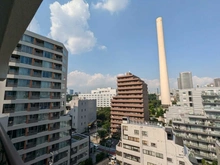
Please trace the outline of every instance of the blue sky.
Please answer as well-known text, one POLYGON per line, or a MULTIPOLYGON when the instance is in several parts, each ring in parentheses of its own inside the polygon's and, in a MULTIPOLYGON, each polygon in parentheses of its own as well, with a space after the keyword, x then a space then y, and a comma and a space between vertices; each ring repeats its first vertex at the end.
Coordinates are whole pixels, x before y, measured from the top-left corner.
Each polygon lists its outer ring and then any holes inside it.
POLYGON ((116 87, 115 77, 119 74, 129 71, 145 80, 148 84, 150 89, 155 90, 159 85, 159 74, 156 27, 155 19, 161 15, 163 19, 167 60, 171 88, 176 87, 176 79, 180 71, 192 71, 194 78, 194 85, 199 84, 203 85, 212 81, 212 78, 220 77, 218 71, 220 60, 220 22, 219 11, 220 1, 216 0, 208 1, 201 1, 187 0, 183 1, 163 0, 84 0, 73 0, 72 1, 62 0, 57 1, 51 0, 45 0, 41 5, 28 29, 60 41, 67 45, 69 50, 68 83, 69 88, 84 92, 97 87, 105 87, 109 86, 116 87))

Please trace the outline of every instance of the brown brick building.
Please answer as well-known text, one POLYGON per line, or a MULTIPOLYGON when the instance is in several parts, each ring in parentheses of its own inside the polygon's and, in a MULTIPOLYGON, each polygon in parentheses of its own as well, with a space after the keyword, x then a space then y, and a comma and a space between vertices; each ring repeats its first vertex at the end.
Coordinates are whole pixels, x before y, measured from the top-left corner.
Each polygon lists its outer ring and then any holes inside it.
POLYGON ((117 91, 117 96, 113 97, 112 101, 111 102, 111 133, 113 134, 119 132, 120 132, 120 126, 122 121, 122 117, 128 117, 132 120, 141 121, 147 121, 149 120, 148 99, 148 88, 146 83, 138 77, 130 73, 126 73, 125 75, 117 77, 117 87, 118 93, 117 91))

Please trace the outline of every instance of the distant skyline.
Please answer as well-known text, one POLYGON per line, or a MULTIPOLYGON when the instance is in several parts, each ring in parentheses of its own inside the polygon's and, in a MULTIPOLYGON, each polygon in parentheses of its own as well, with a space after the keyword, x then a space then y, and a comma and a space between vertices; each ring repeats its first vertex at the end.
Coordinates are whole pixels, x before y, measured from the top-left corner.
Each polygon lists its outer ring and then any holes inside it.
POLYGON ((54 39, 64 43, 69 50, 68 83, 68 88, 77 91, 85 92, 98 87, 116 87, 116 76, 129 71, 134 74, 145 80, 149 87, 150 91, 155 91, 159 86, 159 73, 157 44, 156 27, 156 17, 162 16, 163 20, 167 62, 170 81, 170 88, 177 88, 177 79, 179 72, 191 71, 193 75, 193 85, 204 85, 213 82, 213 78, 220 77, 218 70, 220 58, 220 49, 219 45, 220 41, 220 35, 219 30, 220 24, 219 9, 220 1, 214 0, 211 3, 207 1, 161 1, 157 0, 151 1, 142 1, 138 2, 134 0, 74 0, 70 1, 66 0, 51 1, 43 1, 28 29, 29 30, 54 39))

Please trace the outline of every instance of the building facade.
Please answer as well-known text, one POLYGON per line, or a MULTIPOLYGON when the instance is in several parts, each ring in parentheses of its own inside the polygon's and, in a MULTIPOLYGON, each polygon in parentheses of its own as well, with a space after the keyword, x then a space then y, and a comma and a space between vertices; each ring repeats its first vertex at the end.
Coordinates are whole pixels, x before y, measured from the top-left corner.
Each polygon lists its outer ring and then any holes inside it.
POLYGON ((70 149, 69 144, 70 136, 69 131, 71 128, 68 122, 70 121, 70 117, 66 116, 62 116, 65 111, 66 87, 67 67, 68 53, 65 47, 61 43, 28 31, 26 31, 13 52, 10 59, 8 72, 6 80, 0 82, 0 113, 7 114, 9 117, 6 130, 11 140, 25 164, 28 165, 49 164, 52 160, 51 158, 53 154, 53 161, 57 164, 69 164, 70 149))
POLYGON ((179 78, 177 79, 178 83, 178 89, 188 89, 193 88, 192 73, 190 72, 183 72, 179 73, 179 78))
POLYGON ((91 93, 92 94, 79 94, 79 98, 82 99, 89 99, 87 100, 93 99, 91 100, 95 99, 97 104, 97 107, 110 107, 111 100, 115 95, 116 97, 116 89, 114 89, 109 87, 107 88, 97 88, 96 90, 92 90, 91 93))
POLYGON ((72 135, 71 142, 71 159, 70 163, 71 165, 74 164, 72 165, 78 164, 83 161, 84 161, 89 158, 89 136, 88 136, 81 134, 76 133, 72 135))
POLYGON ((71 101, 68 103, 67 104, 67 114, 71 115, 72 117, 72 126, 75 130, 78 133, 82 133, 88 130, 88 126, 92 123, 96 121, 97 113, 96 114, 97 109, 96 104, 96 100, 92 100, 80 99, 77 97, 73 97, 71 101))
POLYGON ((148 121, 149 119, 148 98, 148 88, 146 83, 138 77, 130 73, 126 73, 125 75, 117 77, 117 87, 118 92, 117 96, 113 97, 112 101, 111 102, 111 131, 113 134, 118 132, 120 130, 120 126, 123 117, 129 117, 134 120, 141 121, 148 121))
POLYGON ((189 154, 187 149, 183 145, 182 138, 175 137, 170 127, 165 127, 165 128, 161 126, 156 124, 152 124, 144 122, 131 121, 128 119, 124 119, 120 129, 122 129, 121 136, 121 140, 116 147, 116 159, 120 165, 168 165, 166 164, 175 165, 192 165, 188 158, 189 154))
MULTIPOLYGON (((198 101, 198 105, 202 105, 200 111, 195 111, 195 106, 192 113, 183 113, 177 116, 172 120, 173 128, 177 135, 183 137, 185 145, 192 150, 192 152, 196 158, 201 159, 205 159, 208 161, 216 161, 217 157, 215 145, 215 142, 220 140, 220 111, 219 113, 220 107, 220 88, 214 87, 210 87, 206 88, 198 88, 197 92, 200 91, 200 95, 197 95, 196 100, 193 98, 193 102, 194 106, 198 101)), ((166 114, 167 116, 170 114, 166 114)))
POLYGON ((216 87, 220 87, 220 78, 215 78, 214 81, 214 86, 216 87))

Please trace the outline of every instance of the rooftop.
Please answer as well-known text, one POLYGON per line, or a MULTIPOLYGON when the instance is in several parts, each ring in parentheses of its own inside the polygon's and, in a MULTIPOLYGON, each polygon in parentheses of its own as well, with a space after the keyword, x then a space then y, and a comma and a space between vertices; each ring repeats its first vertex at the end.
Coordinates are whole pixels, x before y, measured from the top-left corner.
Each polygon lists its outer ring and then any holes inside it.
POLYGON ((72 143, 79 141, 83 139, 88 138, 88 136, 81 134, 75 133, 73 134, 72 135, 72 139, 71 137, 72 143))

